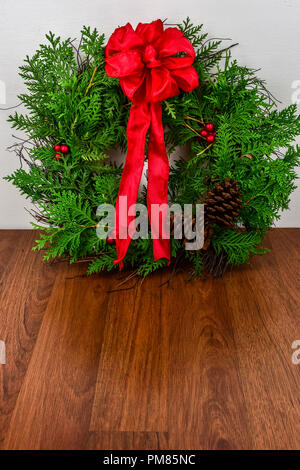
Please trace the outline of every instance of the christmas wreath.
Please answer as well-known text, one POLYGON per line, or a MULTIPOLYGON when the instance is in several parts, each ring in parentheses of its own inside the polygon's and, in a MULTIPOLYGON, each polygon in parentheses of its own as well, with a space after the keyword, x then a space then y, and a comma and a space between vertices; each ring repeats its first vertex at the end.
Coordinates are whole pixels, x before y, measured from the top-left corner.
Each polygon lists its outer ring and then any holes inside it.
MULTIPOLYGON (((144 276, 170 263, 176 264, 185 259, 192 264, 195 276, 207 271, 218 277, 229 267, 246 263, 251 255, 264 253, 261 243, 266 232, 279 217, 280 211, 288 208, 290 194, 294 189, 300 148, 290 144, 300 132, 300 117, 296 113, 296 104, 278 111, 276 100, 254 70, 239 65, 231 56, 231 46, 223 48, 221 40, 209 40, 201 26, 195 26, 188 19, 179 25, 167 25, 158 20, 149 24, 141 24, 134 30, 130 24, 116 30, 106 45, 104 35, 87 27, 83 27, 79 44, 69 38, 64 40, 50 32, 46 37, 48 42, 42 45, 31 58, 27 56, 19 71, 29 92, 18 97, 30 113, 22 114, 17 112, 9 117, 12 126, 26 132, 27 138, 19 140, 13 147, 21 162, 21 167, 7 178, 34 203, 35 209, 30 212, 37 221, 32 226, 41 233, 33 249, 45 250, 44 259, 67 257, 71 261, 89 260, 88 274, 120 266, 135 268, 138 275, 144 276), (200 250, 186 250, 187 234, 181 239, 163 240, 160 232, 155 240, 149 235, 135 239, 121 237, 117 227, 118 218, 122 217, 119 198, 125 195, 133 203, 193 205, 204 204, 204 242, 200 250), (107 227, 107 235, 104 239, 98 236, 96 228, 100 224, 97 209, 102 204, 116 205, 116 227, 107 227), (165 147, 169 155, 180 145, 188 149, 188 158, 180 158, 170 168, 165 147), (124 170, 111 161, 110 152, 115 147, 127 152, 124 170), (145 188, 137 194, 143 167, 145 152, 148 159, 148 196, 145 188)), ((171 236, 183 220, 170 215, 171 236)), ((127 229, 131 218, 126 214, 124 223, 127 229)), ((192 210, 192 229, 197 221, 192 210)))

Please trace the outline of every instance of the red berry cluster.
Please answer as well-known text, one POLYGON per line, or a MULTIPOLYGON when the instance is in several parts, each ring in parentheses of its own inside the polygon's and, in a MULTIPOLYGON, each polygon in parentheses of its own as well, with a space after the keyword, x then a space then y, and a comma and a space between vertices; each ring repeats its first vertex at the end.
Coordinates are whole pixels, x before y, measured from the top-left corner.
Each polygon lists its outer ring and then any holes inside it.
POLYGON ((115 229, 113 229, 109 231, 107 236, 106 241, 109 244, 113 244, 115 242, 115 238, 116 234, 115 229))
POLYGON ((56 153, 55 154, 55 159, 57 160, 61 160, 62 156, 68 153, 69 152, 69 148, 68 145, 64 144, 61 145, 57 144, 53 147, 56 153))
POLYGON ((215 138, 216 134, 213 123, 207 123, 206 125, 205 123, 204 129, 200 131, 200 135, 204 138, 205 138, 208 143, 211 144, 215 142, 215 138))

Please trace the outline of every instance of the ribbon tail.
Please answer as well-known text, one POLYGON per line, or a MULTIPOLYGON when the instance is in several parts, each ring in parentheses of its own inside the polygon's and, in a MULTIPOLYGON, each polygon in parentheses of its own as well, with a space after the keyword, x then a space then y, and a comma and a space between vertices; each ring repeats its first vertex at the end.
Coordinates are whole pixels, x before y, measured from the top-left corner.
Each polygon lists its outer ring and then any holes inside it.
POLYGON ((166 258, 170 262, 170 243, 168 211, 168 194, 169 162, 165 146, 163 125, 162 122, 162 107, 160 103, 155 103, 151 105, 151 122, 148 152, 148 175, 147 204, 149 217, 151 224, 151 228, 153 240, 153 252, 155 261, 162 258, 166 258))
POLYGON ((131 208, 131 214, 135 214, 135 207, 141 178, 143 169, 145 154, 145 143, 146 135, 150 125, 151 116, 149 110, 149 105, 147 103, 137 105, 133 104, 130 110, 130 114, 127 127, 127 153, 124 167, 121 178, 118 196, 115 208, 115 224, 116 242, 117 258, 113 264, 118 264, 121 270, 123 267, 123 259, 127 252, 131 239, 130 233, 128 233, 128 228, 131 222, 136 219, 134 215, 128 215, 128 209, 131 208))

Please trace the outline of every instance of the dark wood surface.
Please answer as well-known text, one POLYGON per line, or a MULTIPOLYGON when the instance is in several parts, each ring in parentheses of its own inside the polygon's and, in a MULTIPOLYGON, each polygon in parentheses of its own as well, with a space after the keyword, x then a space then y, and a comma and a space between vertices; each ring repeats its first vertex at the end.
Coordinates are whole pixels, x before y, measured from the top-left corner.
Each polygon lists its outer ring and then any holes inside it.
POLYGON ((1 293, 0 316, 0 339, 6 341, 7 365, 0 365, 0 449, 300 449, 300 366, 292 363, 292 342, 300 338, 299 286, 298 282, 300 229, 275 229, 266 237, 265 244, 273 251, 262 257, 254 257, 250 264, 226 274, 224 278, 187 282, 187 273, 176 274, 170 287, 160 285, 169 278, 168 271, 160 272, 127 291, 111 292, 125 274, 107 274, 85 277, 86 265, 48 264, 42 263, 40 254, 30 251, 36 234, 30 231, 0 231, 0 271, 1 293))

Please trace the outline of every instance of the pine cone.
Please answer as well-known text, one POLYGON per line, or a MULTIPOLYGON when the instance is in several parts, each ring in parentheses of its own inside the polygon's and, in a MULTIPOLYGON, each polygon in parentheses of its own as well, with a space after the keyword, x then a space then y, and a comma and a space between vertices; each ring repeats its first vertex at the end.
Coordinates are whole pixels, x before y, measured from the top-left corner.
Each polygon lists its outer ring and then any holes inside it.
MULTIPOLYGON (((192 223, 190 229, 185 231, 189 232, 186 234, 184 230, 184 215, 178 220, 174 216, 173 212, 171 212, 170 217, 170 233, 172 237, 173 237, 178 223, 182 225, 183 247, 187 242, 192 240, 192 232, 195 232, 196 228, 196 218, 194 214, 192 217, 192 223)), ((209 222, 205 221, 204 224, 204 242, 202 250, 207 250, 210 244, 210 238, 213 232, 213 228, 209 222)))
POLYGON ((241 209, 242 202, 240 198, 241 194, 240 191, 240 187, 237 181, 227 177, 223 182, 219 182, 214 185, 213 189, 208 192, 204 199, 205 215, 206 219, 211 223, 215 223, 222 227, 233 227, 234 222, 236 221, 241 209))

